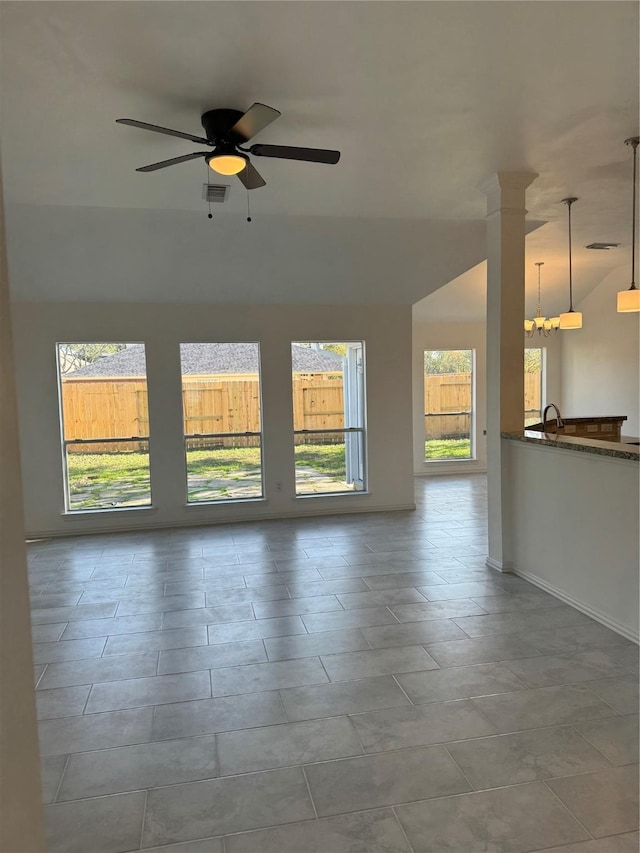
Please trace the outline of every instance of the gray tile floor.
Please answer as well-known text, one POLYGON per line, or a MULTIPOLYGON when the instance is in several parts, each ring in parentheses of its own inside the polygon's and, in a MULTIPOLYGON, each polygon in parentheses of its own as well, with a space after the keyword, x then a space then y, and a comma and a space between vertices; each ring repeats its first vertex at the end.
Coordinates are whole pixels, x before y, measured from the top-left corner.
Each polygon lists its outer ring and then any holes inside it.
POLYGON ((631 853, 638 850, 638 649, 628 641, 517 577, 486 569, 486 488, 483 476, 416 480, 417 511, 268 522, 64 539, 29 546, 35 662, 49 853, 128 853, 139 849, 183 853, 515 853, 552 850, 556 853, 631 853))

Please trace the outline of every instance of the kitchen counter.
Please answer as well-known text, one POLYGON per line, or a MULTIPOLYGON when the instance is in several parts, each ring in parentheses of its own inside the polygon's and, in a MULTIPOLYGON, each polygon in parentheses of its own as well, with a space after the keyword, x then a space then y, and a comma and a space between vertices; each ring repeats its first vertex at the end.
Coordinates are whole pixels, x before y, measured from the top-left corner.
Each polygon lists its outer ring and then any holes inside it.
POLYGON ((528 430, 521 432, 510 432, 500 433, 503 439, 559 448, 567 450, 634 461, 640 461, 640 446, 629 443, 639 439, 631 437, 624 437, 623 441, 618 442, 561 435, 528 430))
POLYGON ((510 536, 506 553, 512 571, 633 641, 638 643, 639 625, 638 609, 640 552, 639 543, 640 492, 640 447, 627 443, 529 431, 505 433, 502 441, 506 474, 504 485, 510 536))

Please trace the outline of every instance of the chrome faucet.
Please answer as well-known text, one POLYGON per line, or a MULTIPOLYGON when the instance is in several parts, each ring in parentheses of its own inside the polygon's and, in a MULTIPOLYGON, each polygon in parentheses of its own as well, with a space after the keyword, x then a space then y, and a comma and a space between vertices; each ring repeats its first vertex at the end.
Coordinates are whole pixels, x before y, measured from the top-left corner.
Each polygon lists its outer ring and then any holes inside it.
POLYGON ((547 413, 551 408, 555 409, 556 413, 556 431, 564 426, 564 422, 562 419, 558 406, 554 403, 550 403, 544 408, 542 426, 543 424, 543 432, 546 432, 547 413))

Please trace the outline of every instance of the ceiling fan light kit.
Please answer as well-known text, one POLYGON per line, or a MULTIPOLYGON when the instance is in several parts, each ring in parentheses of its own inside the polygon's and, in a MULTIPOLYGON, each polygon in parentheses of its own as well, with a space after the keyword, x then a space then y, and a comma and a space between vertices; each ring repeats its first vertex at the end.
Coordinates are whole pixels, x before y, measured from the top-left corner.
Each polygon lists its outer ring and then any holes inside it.
POLYGON ((118 123, 175 137, 211 147, 213 151, 198 151, 135 169, 140 172, 150 172, 203 157, 211 169, 223 175, 236 175, 248 191, 264 186, 266 182, 252 164, 248 155, 328 164, 335 165, 340 159, 340 151, 289 146, 259 144, 246 148, 241 147, 281 115, 278 110, 260 103, 254 103, 246 112, 230 109, 216 109, 205 112, 200 119, 206 135, 202 137, 131 119, 116 119, 118 123))
POLYGON ((219 174, 227 176, 237 175, 247 167, 248 163, 248 158, 243 154, 225 150, 221 146, 215 150, 213 154, 207 156, 206 161, 210 168, 219 174))
POLYGON ((633 183, 632 232, 631 284, 627 290, 619 291, 617 295, 617 312, 622 313, 631 313, 640 311, 640 291, 637 287, 635 281, 636 251, 635 253, 636 230, 636 210, 637 206, 636 199, 637 169, 637 151, 640 141, 640 137, 632 137, 625 140, 625 144, 633 147, 633 183))

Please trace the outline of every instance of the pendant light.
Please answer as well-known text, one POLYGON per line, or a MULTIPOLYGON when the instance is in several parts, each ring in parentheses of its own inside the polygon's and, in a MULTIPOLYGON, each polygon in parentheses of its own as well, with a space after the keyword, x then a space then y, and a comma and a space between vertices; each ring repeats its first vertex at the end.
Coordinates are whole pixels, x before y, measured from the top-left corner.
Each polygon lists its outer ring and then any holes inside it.
POLYGON ((573 306, 572 283, 572 263, 571 240, 571 207, 574 202, 578 200, 576 197, 571 197, 561 200, 568 206, 568 226, 569 248, 569 294, 570 302, 568 312, 562 313, 559 318, 559 328, 563 330, 572 329, 578 329, 582 328, 582 313, 574 310, 573 306))
POLYGON ((637 287, 635 281, 635 249, 636 227, 636 186, 637 164, 637 151, 640 141, 640 137, 633 137, 625 140, 625 144, 633 147, 633 200, 632 223, 632 250, 631 273, 631 284, 629 289, 618 292, 617 297, 617 312, 622 313, 640 312, 640 291, 637 287))
POLYGON ((560 317, 547 318, 542 315, 541 302, 541 267, 545 262, 535 262, 538 269, 538 301, 536 315, 532 320, 524 320, 524 326, 525 332, 529 338, 533 337, 536 331, 545 337, 549 337, 552 333, 555 334, 559 327, 560 317))

